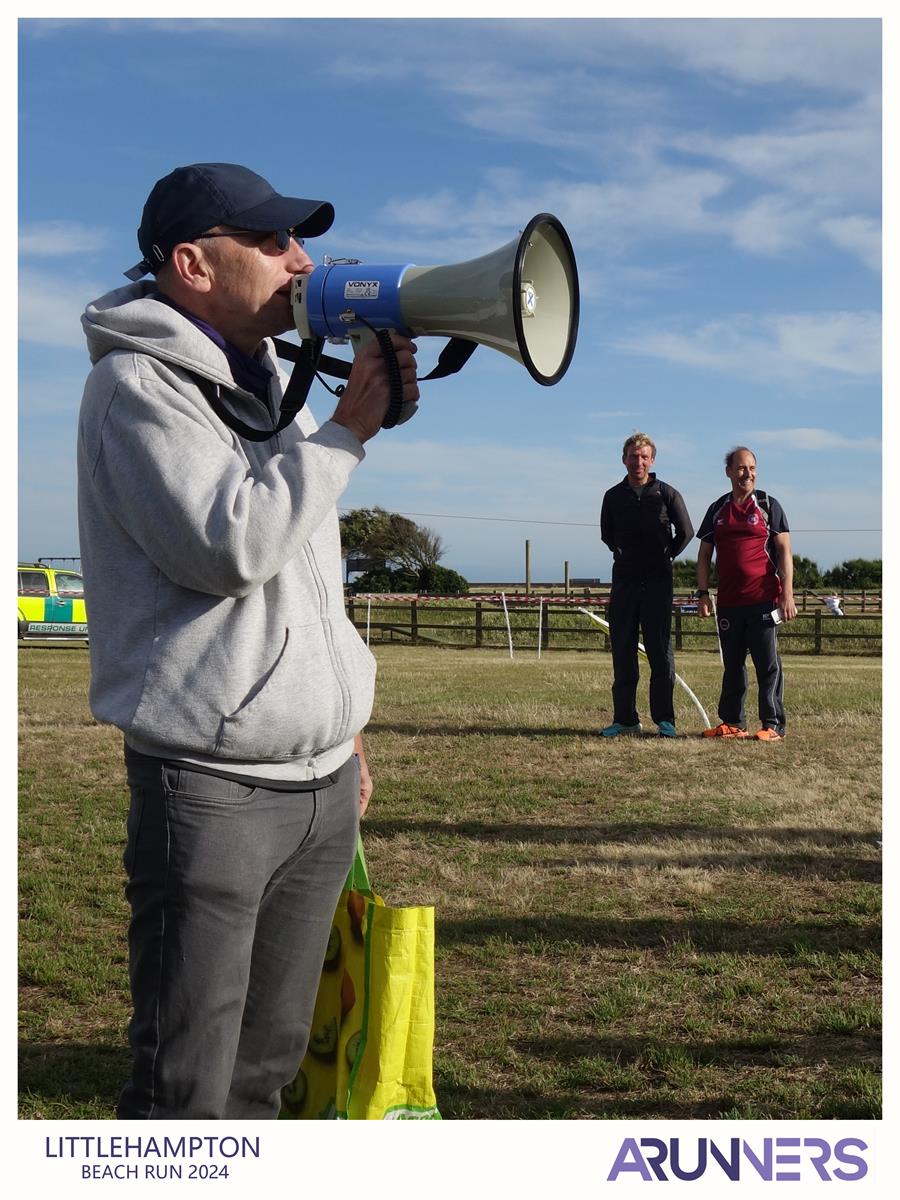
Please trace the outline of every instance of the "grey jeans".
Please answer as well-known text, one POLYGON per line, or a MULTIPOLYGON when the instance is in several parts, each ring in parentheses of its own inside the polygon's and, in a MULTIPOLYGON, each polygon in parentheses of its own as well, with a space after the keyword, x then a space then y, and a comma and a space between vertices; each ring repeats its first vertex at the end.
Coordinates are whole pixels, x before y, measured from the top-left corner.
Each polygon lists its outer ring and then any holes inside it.
POLYGON ((129 929, 130 980, 134 1010, 128 1033, 134 1059, 132 1076, 120 1095, 119 1119, 276 1119, 281 1088, 293 1078, 306 1049, 318 983, 336 905, 353 859, 358 833, 359 767, 354 755, 333 775, 331 785, 317 790, 272 790, 190 770, 125 750, 131 799, 124 859, 132 917, 129 929))

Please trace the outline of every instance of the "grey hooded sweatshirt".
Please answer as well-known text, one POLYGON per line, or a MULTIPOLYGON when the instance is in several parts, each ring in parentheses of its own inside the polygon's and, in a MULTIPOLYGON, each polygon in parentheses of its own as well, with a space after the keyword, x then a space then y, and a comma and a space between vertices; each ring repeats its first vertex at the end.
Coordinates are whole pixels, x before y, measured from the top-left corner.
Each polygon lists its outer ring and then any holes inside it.
POLYGON ((268 408, 249 392, 236 388, 226 357, 215 343, 172 307, 150 297, 156 285, 144 281, 109 293, 88 306, 82 320, 93 365, 82 400, 78 437, 79 526, 90 634, 92 711, 98 720, 119 726, 131 746, 146 753, 302 782, 334 771, 352 753, 353 739, 370 717, 374 689, 375 661, 344 613, 337 501, 365 451, 353 433, 329 420, 320 429, 306 407, 280 434, 262 442, 244 441, 214 415, 195 377, 221 384, 223 400, 246 422, 260 428, 273 428, 284 384, 269 342, 262 362, 274 371, 268 408))

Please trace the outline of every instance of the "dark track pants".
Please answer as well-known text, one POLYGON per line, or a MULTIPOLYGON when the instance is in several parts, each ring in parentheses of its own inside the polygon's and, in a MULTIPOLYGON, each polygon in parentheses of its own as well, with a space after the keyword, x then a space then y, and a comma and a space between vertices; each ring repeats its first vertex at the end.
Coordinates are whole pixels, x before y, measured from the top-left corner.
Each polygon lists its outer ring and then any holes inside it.
POLYGON ((119 1101, 119 1119, 276 1119, 282 1087, 293 1078, 305 1052, 320 975, 337 902, 353 858, 358 834, 359 768, 354 755, 335 773, 330 787, 304 791, 269 790, 166 764, 126 749, 131 801, 125 862, 132 917, 129 933, 130 975, 134 1013, 128 1032, 135 1065, 119 1101))
POLYGON ((745 702, 748 686, 746 658, 749 651, 756 672, 758 687, 758 711, 761 724, 782 734, 785 730, 785 713, 783 701, 784 679, 782 666, 777 650, 777 628, 768 617, 774 606, 770 603, 732 607, 720 607, 717 612, 718 633, 724 662, 724 671, 718 711, 721 722, 745 728, 745 702))
POLYGON ((674 721, 673 695, 675 678, 674 659, 671 642, 671 630, 673 590, 671 574, 645 579, 613 580, 609 610, 610 638, 613 660, 614 681, 612 687, 614 721, 626 725, 635 725, 639 720, 636 705, 636 693, 639 677, 637 641, 642 640, 647 653, 651 672, 649 695, 651 717, 654 722, 674 721))

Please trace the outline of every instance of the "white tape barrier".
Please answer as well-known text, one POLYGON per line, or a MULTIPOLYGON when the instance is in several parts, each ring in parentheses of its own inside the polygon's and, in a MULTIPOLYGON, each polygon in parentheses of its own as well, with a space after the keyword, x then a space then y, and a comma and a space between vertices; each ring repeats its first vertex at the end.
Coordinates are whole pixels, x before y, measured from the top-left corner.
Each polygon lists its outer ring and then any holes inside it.
MULTIPOLYGON (((675 673, 675 679, 685 691, 695 705, 703 720, 705 728, 712 728, 711 723, 708 718, 706 711, 696 696, 679 674, 675 673)), ((609 632, 610 627, 608 622, 583 608, 579 608, 578 611, 589 617, 593 621, 601 625, 609 632)), ((647 657, 646 651, 642 644, 638 641, 638 650, 647 657)))

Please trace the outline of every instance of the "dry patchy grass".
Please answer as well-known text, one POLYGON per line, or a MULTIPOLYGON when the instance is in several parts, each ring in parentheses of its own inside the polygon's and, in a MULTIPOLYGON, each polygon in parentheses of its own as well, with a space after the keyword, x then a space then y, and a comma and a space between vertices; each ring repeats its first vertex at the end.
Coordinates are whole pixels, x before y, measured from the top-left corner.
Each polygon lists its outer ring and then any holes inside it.
MULTIPOLYGON (((605 654, 518 654, 379 647, 379 689, 367 742, 377 790, 363 831, 372 878, 390 904, 435 903, 437 914, 436 1088, 445 1118, 872 1117, 879 1113, 880 853, 880 662, 855 658, 786 658, 789 736, 782 745, 703 742, 697 710, 677 691, 678 739, 598 739, 596 730, 609 719, 610 664, 605 654)), ((127 1003, 120 859, 126 803, 119 734, 93 724, 86 706, 87 661, 84 651, 28 648, 21 652, 23 1116, 110 1117, 127 1060, 124 1044, 127 1003)), ((697 651, 679 656, 678 669, 713 714, 720 678, 717 656, 697 651)))

